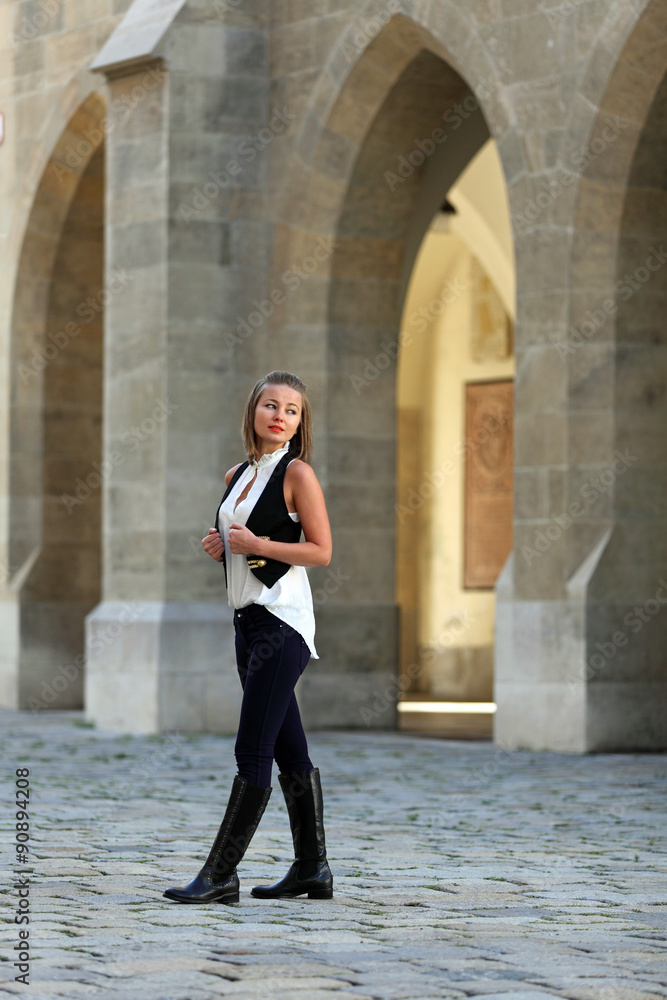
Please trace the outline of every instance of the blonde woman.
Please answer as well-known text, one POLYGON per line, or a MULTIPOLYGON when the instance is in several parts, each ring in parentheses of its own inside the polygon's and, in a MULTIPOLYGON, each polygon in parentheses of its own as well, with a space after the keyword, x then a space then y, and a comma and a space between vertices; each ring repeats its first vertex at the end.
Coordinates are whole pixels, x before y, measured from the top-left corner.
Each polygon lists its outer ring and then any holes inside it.
POLYGON ((272 371, 254 385, 246 404, 242 432, 247 458, 225 474, 226 491, 217 509, 215 525, 201 542, 208 556, 224 564, 229 603, 234 609, 236 659, 244 694, 235 746, 237 769, 225 814, 203 868, 187 886, 166 889, 164 896, 182 903, 239 901, 238 867, 270 798, 273 759, 280 766, 279 781, 286 800, 296 857, 285 877, 273 886, 255 886, 250 894, 260 898, 307 896, 322 899, 333 897, 333 880, 326 856, 322 796, 319 772, 310 759, 294 689, 310 658, 318 658, 314 643, 315 626, 311 591, 305 567, 329 565, 332 551, 331 533, 323 493, 309 461, 312 442, 312 415, 304 383, 292 372, 272 371))

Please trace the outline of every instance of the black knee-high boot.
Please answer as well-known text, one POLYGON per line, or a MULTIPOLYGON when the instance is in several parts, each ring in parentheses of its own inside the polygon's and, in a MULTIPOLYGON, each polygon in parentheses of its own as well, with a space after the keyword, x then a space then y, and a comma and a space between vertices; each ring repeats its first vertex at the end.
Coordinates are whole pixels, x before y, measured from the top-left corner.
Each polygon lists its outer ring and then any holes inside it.
POLYGON ((273 886, 256 886, 251 889, 251 896, 262 898, 293 897, 308 893, 309 898, 327 899, 333 897, 333 878, 326 856, 322 793, 318 767, 310 771, 279 774, 279 779, 287 806, 293 839, 295 858, 286 876, 273 886))
POLYGON ((236 866, 241 860, 254 834, 268 802, 272 788, 250 785, 247 780, 235 775, 225 815, 203 868, 193 880, 184 887, 170 887, 162 895, 179 902, 192 903, 216 901, 226 903, 239 902, 239 883, 236 866))

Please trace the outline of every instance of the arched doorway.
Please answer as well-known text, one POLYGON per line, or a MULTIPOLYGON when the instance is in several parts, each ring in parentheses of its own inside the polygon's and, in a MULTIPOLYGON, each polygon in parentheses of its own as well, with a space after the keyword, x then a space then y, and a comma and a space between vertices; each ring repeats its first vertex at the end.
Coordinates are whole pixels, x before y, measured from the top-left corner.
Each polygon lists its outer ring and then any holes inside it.
MULTIPOLYGON (((313 569, 314 590, 326 595, 317 611, 322 663, 301 682, 300 702, 311 724, 395 727, 400 643, 399 611, 396 599, 396 371, 401 313, 410 276, 423 236, 449 189, 491 135, 482 107, 485 99, 503 116, 487 83, 481 78, 477 94, 454 67, 436 33, 443 26, 435 15, 434 32, 403 15, 395 15, 369 42, 349 70, 337 73, 335 95, 319 90, 311 102, 322 113, 321 124, 310 116, 290 168, 284 200, 291 213, 278 223, 273 261, 277 276, 320 240, 331 249, 319 269, 308 278, 307 289, 275 319, 274 326, 289 325, 289 335, 278 339, 282 367, 294 363, 325 401, 315 423, 324 428, 316 442, 316 464, 326 491, 335 542, 331 569, 341 582, 326 592, 326 573, 313 569), (382 368, 373 361, 387 353, 392 363, 382 368)), ((267 367, 276 364, 269 337, 262 349, 267 367)), ((346 38, 331 59, 332 68, 349 47, 346 38)))
POLYGON ((9 493, 11 589, 14 593, 14 642, 5 634, 4 657, 13 660, 6 673, 13 678, 10 700, 19 708, 82 708, 84 667, 84 616, 100 598, 101 436, 102 408, 103 309, 109 291, 103 287, 104 207, 104 144, 101 123, 105 102, 94 92, 78 109, 59 138, 38 186, 25 234, 16 281, 13 312, 10 489, 9 493))
POLYGON ((493 717, 493 676, 496 580, 512 548, 513 488, 513 412, 515 284, 512 229, 502 167, 495 142, 489 138, 448 192, 422 243, 410 281, 401 324, 401 349, 398 362, 397 600, 401 609, 401 674, 400 729, 449 736, 491 737, 493 717))

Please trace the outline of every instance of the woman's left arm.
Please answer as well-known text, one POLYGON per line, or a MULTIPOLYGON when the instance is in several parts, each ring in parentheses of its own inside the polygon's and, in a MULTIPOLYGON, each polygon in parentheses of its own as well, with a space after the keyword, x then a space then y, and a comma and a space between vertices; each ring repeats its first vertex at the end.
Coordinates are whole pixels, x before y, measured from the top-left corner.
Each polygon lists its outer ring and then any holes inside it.
POLYGON ((292 496, 306 540, 294 543, 280 542, 260 538, 244 526, 237 523, 231 525, 229 533, 230 550, 234 553, 276 559, 292 565, 309 566, 325 566, 330 563, 332 554, 332 543, 330 527, 323 493, 312 466, 300 460, 294 460, 285 472, 285 483, 292 496))

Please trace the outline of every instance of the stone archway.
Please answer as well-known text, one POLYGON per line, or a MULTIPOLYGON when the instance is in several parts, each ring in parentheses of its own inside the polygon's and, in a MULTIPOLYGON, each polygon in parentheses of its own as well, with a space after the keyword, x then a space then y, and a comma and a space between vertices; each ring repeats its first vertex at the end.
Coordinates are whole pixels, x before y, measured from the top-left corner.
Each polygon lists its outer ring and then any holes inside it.
POLYGON ((446 210, 438 212, 426 234, 411 278, 403 310, 397 384, 398 414, 397 596, 401 609, 401 683, 404 690, 399 719, 401 728, 456 736, 491 734, 492 718, 495 599, 493 584, 512 544, 512 392, 515 364, 512 332, 515 295, 512 233, 503 174, 494 141, 490 139, 447 193, 446 210))
POLYGON ((581 245, 598 245, 586 274, 588 307, 583 315, 579 299, 572 307, 568 355, 574 421, 579 417, 584 394, 595 402, 599 415, 583 434, 604 443, 605 463, 600 476, 611 479, 607 503, 599 506, 589 530, 600 538, 598 559, 590 575, 585 629, 586 741, 588 750, 664 748, 667 737, 667 645, 667 449, 664 432, 667 415, 667 339, 663 325, 667 298, 667 248, 663 242, 667 217, 667 173, 664 166, 667 149, 667 57, 662 42, 667 32, 667 12, 662 3, 650 2, 629 37, 607 85, 593 133, 598 140, 584 172, 576 219, 581 245), (610 139, 614 148, 602 148, 610 139))
POLYGON ((39 181, 25 231, 16 278, 12 319, 12 390, 10 414, 11 438, 9 505, 9 587, 14 599, 5 601, 5 614, 14 624, 4 635, 3 651, 6 699, 17 707, 82 707, 85 614, 100 597, 100 490, 94 487, 101 457, 101 403, 103 278, 104 134, 102 124, 106 104, 96 91, 86 97, 59 135, 39 181))
POLYGON ((398 621, 395 591, 395 502, 396 406, 395 365, 384 370, 362 394, 358 388, 365 364, 392 343, 397 350, 401 308, 412 265, 424 233, 452 183, 493 131, 502 136, 509 129, 493 83, 494 69, 461 16, 448 5, 422 24, 400 12, 360 46, 358 24, 354 24, 333 54, 315 94, 286 177, 284 203, 291 212, 277 223, 273 260, 276 284, 286 269, 311 256, 319 241, 328 251, 303 288, 274 319, 274 328, 289 325, 289 335, 278 337, 279 355, 266 342, 263 355, 267 367, 294 365, 322 401, 316 411, 316 466, 326 490, 334 538, 333 573, 343 573, 335 589, 325 592, 326 574, 313 570, 314 591, 325 595, 317 610, 323 665, 302 680, 301 701, 311 724, 393 727, 396 723, 398 621), (454 67, 444 41, 452 30, 459 40, 468 31, 479 92, 454 67))

